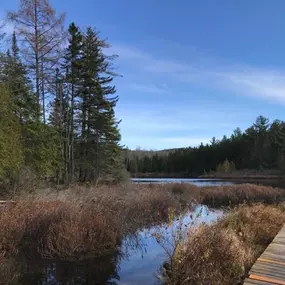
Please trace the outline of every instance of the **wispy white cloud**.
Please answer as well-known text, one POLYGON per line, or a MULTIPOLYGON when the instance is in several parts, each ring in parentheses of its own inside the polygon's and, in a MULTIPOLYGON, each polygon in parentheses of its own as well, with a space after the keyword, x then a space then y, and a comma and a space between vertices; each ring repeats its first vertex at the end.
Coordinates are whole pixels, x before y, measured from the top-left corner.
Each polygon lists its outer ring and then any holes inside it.
POLYGON ((160 76, 169 76, 173 79, 181 82, 192 84, 199 84, 203 85, 207 84, 208 88, 215 88, 230 91, 234 94, 251 96, 268 100, 280 103, 285 103, 285 70, 280 69, 264 68, 249 66, 245 64, 241 65, 237 65, 234 63, 225 63, 214 60, 195 59, 193 63, 181 62, 167 58, 158 58, 137 49, 122 45, 115 45, 114 50, 119 54, 122 61, 134 66, 138 71, 160 76))
POLYGON ((167 99, 156 99, 143 106, 138 104, 133 106, 124 106, 119 104, 116 115, 123 120, 121 126, 123 143, 131 147, 139 146, 150 149, 154 146, 159 149, 166 147, 193 146, 208 142, 214 136, 221 138, 224 134, 230 135, 233 129, 239 126, 245 129, 252 123, 258 114, 245 104, 239 109, 230 99, 225 102, 215 102, 213 97, 211 103, 200 101, 195 104, 192 99, 188 99, 186 92, 189 85, 189 93, 194 93, 193 86, 203 87, 204 92, 221 91, 230 96, 247 96, 278 103, 285 104, 285 71, 279 68, 273 69, 250 66, 244 64, 226 63, 222 60, 201 57, 194 60, 194 56, 191 56, 191 62, 186 60, 182 62, 162 54, 158 57, 129 46, 119 45, 113 47, 120 56, 120 62, 126 70, 131 70, 133 75, 137 74, 136 80, 127 81, 124 83, 126 88, 144 93, 160 94, 166 91, 167 99), (164 88, 163 84, 167 84, 164 88))
POLYGON ((163 84, 157 85, 159 84, 149 84, 135 83, 131 83, 127 85, 127 88, 130 90, 136 91, 142 93, 148 93, 161 94, 169 91, 167 85, 163 84))
POLYGON ((238 92, 242 94, 263 98, 272 101, 272 100, 277 102, 285 103, 285 72, 281 70, 271 70, 252 68, 247 68, 247 69, 221 73, 220 76, 224 78, 226 83, 228 83, 231 88, 238 92))

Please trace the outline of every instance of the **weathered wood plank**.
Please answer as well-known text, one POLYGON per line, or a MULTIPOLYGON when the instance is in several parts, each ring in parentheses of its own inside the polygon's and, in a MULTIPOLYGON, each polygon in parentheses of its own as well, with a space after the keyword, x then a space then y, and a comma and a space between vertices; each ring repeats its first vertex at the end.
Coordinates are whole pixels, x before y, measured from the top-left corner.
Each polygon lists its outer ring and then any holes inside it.
POLYGON ((272 242, 252 267, 249 273, 249 277, 244 281, 244 285, 273 285, 271 284, 280 285, 285 285, 285 225, 276 236, 272 242))
POLYGON ((267 283, 269 282, 262 281, 251 279, 246 279, 244 283, 244 285, 277 285, 273 283, 267 283))
POLYGON ((276 279, 269 277, 265 277, 257 275, 253 275, 253 274, 249 276, 249 279, 254 280, 261 282, 265 282, 266 285, 266 283, 280 285, 285 285, 285 281, 279 280, 280 279, 276 279))

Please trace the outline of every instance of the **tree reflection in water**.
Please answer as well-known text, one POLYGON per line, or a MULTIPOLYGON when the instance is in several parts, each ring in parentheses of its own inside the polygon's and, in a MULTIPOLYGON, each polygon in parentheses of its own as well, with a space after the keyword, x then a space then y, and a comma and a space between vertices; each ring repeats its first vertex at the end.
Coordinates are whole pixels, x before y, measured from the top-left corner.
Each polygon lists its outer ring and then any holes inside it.
MULTIPOLYGON (((117 253, 116 255, 98 259, 93 259, 86 261, 74 261, 52 260, 43 260, 37 256, 27 257, 19 256, 13 260, 9 259, 9 263, 10 268, 6 266, 1 266, 0 278, 3 280, 1 276, 5 276, 5 283, 0 282, 0 284, 23 285, 117 285, 116 280, 120 280, 117 271, 120 257, 117 253), (8 274, 14 277, 14 281, 8 274)), ((3 262, 8 262, 7 260, 3 262)))
POLYGON ((42 258, 36 254, 19 254, 17 257, 4 259, 1 265, 0 261, 0 285, 83 285, 117 285, 117 282, 120 278, 118 273, 121 259, 127 259, 134 252, 140 252, 142 258, 146 252, 146 247, 144 241, 146 235, 140 234, 128 234, 121 243, 121 248, 118 252, 103 258, 90 259, 83 261, 50 260, 42 258))

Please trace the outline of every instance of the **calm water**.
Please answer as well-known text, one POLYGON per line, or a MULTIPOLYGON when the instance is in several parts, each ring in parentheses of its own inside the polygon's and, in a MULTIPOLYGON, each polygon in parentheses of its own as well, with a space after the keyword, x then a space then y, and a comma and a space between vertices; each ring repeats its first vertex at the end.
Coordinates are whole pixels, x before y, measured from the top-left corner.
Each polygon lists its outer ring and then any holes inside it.
POLYGON ((215 220, 222 215, 221 211, 211 211, 203 206, 199 206, 191 213, 188 213, 179 223, 177 222, 171 226, 163 225, 140 231, 135 237, 129 237, 124 239, 122 247, 125 256, 112 255, 103 259, 92 260, 85 262, 50 261, 38 259, 34 256, 30 257, 25 257, 18 261, 18 269, 20 276, 20 282, 16 285, 99 285, 107 284, 112 285, 154 285, 159 284, 157 277, 161 266, 166 259, 166 255, 162 247, 158 244, 153 236, 154 232, 161 232, 164 238, 171 242, 172 233, 178 225, 183 224, 188 225, 193 221, 189 215, 194 214, 195 217, 199 213, 199 217, 195 220, 195 224, 204 222, 208 223, 215 220))
POLYGON ((135 183, 143 183, 147 184, 152 183, 189 183, 193 184, 197 186, 213 186, 228 185, 232 185, 240 182, 238 182, 221 180, 217 179, 197 179, 177 178, 132 178, 132 182, 135 183))
POLYGON ((132 181, 134 183, 143 183, 147 184, 152 183, 190 183, 200 187, 203 186, 216 186, 229 185, 247 183, 251 183, 260 185, 276 187, 283 188, 285 189, 285 180, 283 179, 272 180, 268 179, 264 179, 256 180, 252 179, 246 180, 238 179, 240 180, 230 180, 230 181, 219 179, 199 179, 177 178, 133 178, 132 181))
MULTIPOLYGON (((177 228, 177 223, 171 226, 164 225, 140 231, 134 236, 125 238, 122 242, 122 247, 123 255, 117 254, 103 258, 90 260, 86 262, 71 262, 56 260, 43 260, 33 256, 20 257, 17 262, 13 261, 14 270, 20 277, 19 283, 14 285, 120 285, 155 285, 159 284, 157 277, 161 266, 166 259, 166 255, 162 247, 158 244, 153 236, 154 232, 160 231, 165 239, 171 239, 173 229, 177 228)), ((229 181, 210 179, 144 179, 132 179, 133 183, 191 183, 198 186, 207 186, 230 185, 247 181, 229 181)), ((201 213, 195 224, 204 222, 209 223, 214 221, 223 214, 221 211, 210 211, 205 206, 200 206, 195 209, 194 214, 201 213)), ((281 187, 285 187, 284 180, 272 181, 267 180, 257 181, 250 181, 250 183, 262 184, 281 187)), ((187 214, 181 222, 188 225, 191 221, 190 215, 194 212, 187 214)))

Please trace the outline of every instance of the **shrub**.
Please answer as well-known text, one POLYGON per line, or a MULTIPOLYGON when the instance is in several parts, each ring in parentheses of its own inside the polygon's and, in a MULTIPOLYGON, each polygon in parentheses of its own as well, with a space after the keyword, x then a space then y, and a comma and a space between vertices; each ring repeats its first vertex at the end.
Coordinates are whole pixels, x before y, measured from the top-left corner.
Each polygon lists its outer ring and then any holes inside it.
POLYGON ((273 239, 278 232, 285 221, 284 212, 280 207, 260 205, 242 206, 231 212, 217 222, 211 225, 202 225, 198 227, 190 229, 184 241, 177 245, 175 250, 169 261, 169 267, 165 274, 165 284, 170 285, 187 284, 185 285, 199 284, 224 285, 241 284, 254 262, 265 248, 273 239))
POLYGON ((221 219, 219 223, 222 228, 226 228, 234 231, 236 235, 240 237, 240 239, 254 251, 257 256, 261 254, 265 248, 274 238, 284 223, 285 221, 284 209, 278 206, 266 206, 261 204, 259 205, 255 205, 251 207, 247 206, 241 206, 236 209, 228 214, 225 218, 221 219))
POLYGON ((17 264, 15 264, 14 260, 7 258, 4 259, 4 257, 0 255, 0 285, 15 284, 17 284, 16 280, 18 279, 19 275, 19 269, 17 264))
POLYGON ((44 201, 28 200, 19 202, 13 206, 9 206, 2 213, 0 217, 0 242, 3 252, 17 253, 20 249, 35 250, 44 256, 53 257, 60 256, 58 257, 67 258, 86 254, 99 255, 104 254, 108 251, 116 249, 119 242, 120 235, 115 223, 105 213, 103 214, 95 209, 91 210, 80 207, 74 204, 60 201, 44 201))
POLYGON ((241 184, 237 185, 226 186, 210 187, 201 187, 201 196, 200 203, 213 207, 226 206, 231 206, 240 204, 245 203, 249 204, 253 203, 260 202, 271 204, 284 200, 285 196, 285 191, 282 189, 275 188, 267 186, 262 186, 251 184, 241 184))

